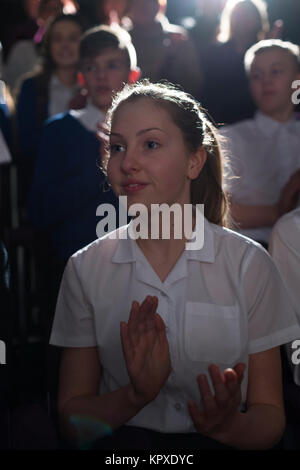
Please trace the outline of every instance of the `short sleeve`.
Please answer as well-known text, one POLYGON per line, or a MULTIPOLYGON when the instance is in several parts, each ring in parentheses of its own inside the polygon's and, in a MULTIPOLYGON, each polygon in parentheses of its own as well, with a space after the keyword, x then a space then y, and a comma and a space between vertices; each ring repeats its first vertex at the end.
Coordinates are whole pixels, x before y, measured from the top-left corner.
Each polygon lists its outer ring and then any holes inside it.
POLYGON ((93 310, 86 298, 79 278, 73 258, 70 258, 66 267, 62 280, 59 293, 54 320, 50 340, 50 344, 65 347, 88 347, 97 346, 94 326, 93 310))
POLYGON ((300 337, 300 326, 296 314, 285 286, 273 261, 265 250, 254 246, 251 254, 244 271, 243 284, 248 315, 248 324, 249 354, 263 351, 289 342, 300 337))

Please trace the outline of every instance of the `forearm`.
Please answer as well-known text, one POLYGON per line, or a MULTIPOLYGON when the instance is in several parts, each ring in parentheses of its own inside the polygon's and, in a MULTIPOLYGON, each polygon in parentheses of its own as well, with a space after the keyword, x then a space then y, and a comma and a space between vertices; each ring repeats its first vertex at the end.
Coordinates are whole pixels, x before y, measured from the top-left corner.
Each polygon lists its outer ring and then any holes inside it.
POLYGON ((281 438, 283 434, 285 426, 285 417, 283 409, 272 405, 258 404, 256 405, 252 405, 246 413, 238 413, 232 424, 226 432, 221 433, 217 436, 215 438, 224 444, 238 449, 251 450, 259 450, 271 448, 277 444, 281 438))
POLYGON ((279 216, 278 204, 270 205, 259 205, 255 206, 249 205, 245 205, 234 203, 230 203, 230 209, 233 220, 238 224, 239 228, 244 229, 250 228, 265 227, 269 227, 273 226, 276 222, 279 216))
POLYGON ((126 423, 140 411, 147 403, 139 403, 136 399, 132 385, 129 384, 115 391, 96 396, 78 396, 71 399, 60 409, 61 426, 63 435, 78 447, 83 442, 89 441, 92 442, 108 435, 114 430, 126 423))

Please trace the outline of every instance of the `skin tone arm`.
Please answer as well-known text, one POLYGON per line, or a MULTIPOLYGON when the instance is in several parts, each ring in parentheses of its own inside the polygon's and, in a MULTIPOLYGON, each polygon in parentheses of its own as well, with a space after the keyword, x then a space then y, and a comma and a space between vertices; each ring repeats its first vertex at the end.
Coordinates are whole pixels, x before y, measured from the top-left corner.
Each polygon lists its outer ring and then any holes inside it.
POLYGON ((214 388, 214 395, 211 391, 206 376, 202 375, 198 377, 198 382, 200 394, 203 401, 203 409, 201 413, 194 402, 189 403, 190 414, 197 430, 201 433, 227 445, 241 449, 265 449, 273 447, 281 438, 285 427, 285 420, 282 393, 281 365, 279 348, 274 348, 263 352, 249 355, 249 370, 247 400, 247 413, 240 413, 239 406, 241 395, 240 385, 242 381, 245 365, 239 364, 233 369, 226 370, 223 374, 218 367, 214 365, 210 366, 209 370, 214 388))
POLYGON ((60 380, 58 406, 61 418, 62 432, 73 443, 80 446, 80 439, 90 438, 92 441, 105 436, 99 433, 99 426, 95 427, 94 431, 90 428, 87 436, 79 436, 77 429, 70 420, 73 416, 90 417, 94 422, 105 423, 113 430, 126 423, 144 407, 156 397, 171 371, 169 349, 163 321, 156 311, 158 302, 156 297, 148 296, 140 306, 137 301, 133 303, 128 323, 121 323, 121 336, 125 360, 131 382, 113 392, 98 395, 101 376, 101 367, 97 348, 66 348, 63 353, 60 371, 60 380))
POLYGON ((300 170, 297 170, 290 178, 282 190, 280 196, 278 203, 273 205, 260 205, 256 206, 239 204, 231 199, 229 195, 230 203, 230 208, 233 219, 239 226, 241 229, 245 228, 268 227, 273 226, 280 217, 286 213, 292 210, 296 207, 300 192, 300 170))
POLYGON ((239 228, 243 229, 252 228, 273 226, 276 222, 279 216, 279 211, 278 204, 267 206, 256 206, 244 205, 233 202, 230 205, 230 209, 233 220, 237 223, 239 228))

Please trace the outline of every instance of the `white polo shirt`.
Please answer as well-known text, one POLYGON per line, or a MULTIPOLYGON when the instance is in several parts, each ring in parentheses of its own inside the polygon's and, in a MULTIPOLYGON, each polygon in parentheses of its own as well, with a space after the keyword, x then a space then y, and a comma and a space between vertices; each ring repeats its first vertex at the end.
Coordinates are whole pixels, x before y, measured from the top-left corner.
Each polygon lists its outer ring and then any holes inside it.
MULTIPOLYGON (((147 295, 156 295, 158 299, 158 312, 165 322, 170 351, 172 371, 166 383, 155 400, 149 404, 127 423, 163 432, 196 432, 187 409, 187 401, 194 398, 201 408, 200 396, 196 380, 197 375, 207 372, 209 364, 216 363, 223 370, 240 362, 248 363, 248 354, 266 350, 300 337, 300 327, 277 269, 266 251, 253 242, 231 231, 204 221, 204 247, 200 250, 184 251, 164 282, 160 280, 135 242, 129 238, 112 240, 107 236, 94 242, 71 257, 66 268, 61 285, 50 343, 54 345, 69 347, 86 347, 97 346, 103 370, 99 393, 113 391, 129 383, 120 337, 120 321, 128 321, 132 300, 142 302, 147 295)), ((246 373, 242 388, 242 402, 246 401, 247 379, 246 373)), ((127 231, 129 226, 123 226, 117 232, 127 231)))
MULTIPOLYGON (((292 302, 296 311, 300 318, 300 208, 295 209, 297 210, 292 211, 280 218, 272 231, 270 239, 269 250, 282 276, 291 297, 292 302)), ((300 364, 295 366, 289 359, 289 363, 293 370, 294 379, 297 385, 300 385, 300 364)), ((287 353, 290 360, 292 353, 296 350, 292 348, 292 344, 287 346, 287 353)))
MULTIPOLYGON (((254 119, 244 121, 222 128, 219 133, 228 139, 225 147, 231 169, 231 176, 235 177, 227 182, 233 199, 237 203, 247 205, 272 205, 278 202, 282 188, 286 184, 290 177, 300 166, 300 122, 293 118, 285 123, 280 123, 257 111, 254 119)), ((239 230, 240 233, 254 239, 268 243, 271 230, 271 227, 259 227, 239 230)))

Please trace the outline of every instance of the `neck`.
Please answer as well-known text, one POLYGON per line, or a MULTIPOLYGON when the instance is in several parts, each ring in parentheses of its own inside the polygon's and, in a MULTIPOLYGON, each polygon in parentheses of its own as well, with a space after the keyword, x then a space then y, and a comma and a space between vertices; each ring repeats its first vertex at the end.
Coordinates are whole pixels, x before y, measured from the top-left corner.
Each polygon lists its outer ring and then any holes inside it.
POLYGON ((62 68, 56 68, 55 73, 58 78, 62 84, 68 87, 71 87, 75 85, 77 80, 77 67, 66 67, 62 68))
MULTIPOLYGON (((188 240, 185 236, 190 236, 193 230, 195 230, 195 224, 196 220, 193 214, 191 219, 181 220, 176 219, 174 214, 172 214, 169 221, 170 225, 170 229, 169 231, 162 225, 164 224, 163 217, 152 221, 148 221, 148 226, 147 239, 139 238, 137 239, 137 243, 143 252, 163 260, 171 260, 185 249, 185 245, 188 240), (190 228, 188 227, 192 224, 190 228)), ((143 224, 143 220, 139 219, 139 223, 143 224)), ((146 226, 147 221, 144 221, 146 226)))
POLYGON ((272 113, 265 114, 275 121, 283 123, 289 121, 292 117, 294 112, 294 108, 293 107, 289 107, 289 108, 282 110, 275 111, 272 113))

